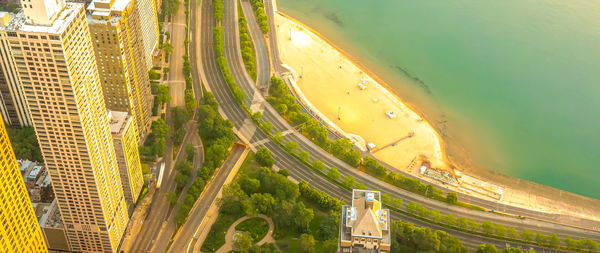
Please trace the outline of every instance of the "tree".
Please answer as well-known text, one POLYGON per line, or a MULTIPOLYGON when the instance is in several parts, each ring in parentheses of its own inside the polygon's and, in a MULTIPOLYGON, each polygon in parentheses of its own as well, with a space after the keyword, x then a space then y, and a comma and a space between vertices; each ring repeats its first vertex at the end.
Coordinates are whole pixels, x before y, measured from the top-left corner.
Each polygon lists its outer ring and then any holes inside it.
POLYGON ((273 166, 274 162, 271 152, 267 148, 263 147, 262 147, 257 150, 255 158, 258 163, 262 166, 266 167, 270 167, 269 168, 273 166))
POLYGON ((156 88, 157 91, 155 99, 157 100, 159 104, 164 104, 170 102, 171 98, 170 93, 170 87, 165 85, 157 85, 156 88))
POLYGON ((172 108, 171 112, 172 116, 173 125, 175 129, 179 129, 190 119, 190 115, 187 110, 182 108, 183 107, 174 107, 176 108, 172 108))
POLYGON ((480 244, 476 251, 476 253, 494 253, 498 252, 495 246, 490 244, 482 244, 481 246, 480 244))
POLYGON ((193 161, 195 154, 195 147, 191 144, 186 144, 185 147, 186 159, 191 162, 193 161))
POLYGON ((285 115, 287 113, 288 109, 287 105, 283 104, 279 104, 275 106, 276 111, 280 114, 283 115, 285 115))
POLYGON ((277 143, 281 144, 283 140, 283 136, 281 132, 279 132, 275 133, 272 137, 273 141, 275 141, 277 143))
POLYGON ((16 157, 18 159, 22 159, 43 162, 44 160, 40 150, 37 137, 35 131, 33 127, 25 127, 20 129, 7 127, 7 133, 9 138, 16 157))
POLYGON ((253 240, 251 234, 248 232, 241 232, 243 233, 236 234, 234 244, 233 246, 235 250, 241 251, 250 248, 253 244, 253 240))
POLYGON ((547 236, 539 232, 538 232, 535 237, 535 240, 538 245, 543 245, 547 244, 547 236))
POLYGON ((347 138, 341 138, 332 142, 330 147, 330 151, 334 156, 339 157, 341 156, 347 152, 352 148, 352 142, 347 138))
POLYGON ((480 229, 481 225, 479 223, 472 219, 468 219, 467 221, 467 225, 470 230, 472 231, 476 231, 480 229))
POLYGON ((168 57, 168 56, 172 54, 173 50, 173 46, 170 43, 166 42, 168 43, 164 43, 162 48, 166 56, 167 59, 168 57))
POLYGON ((276 201, 273 197, 273 196, 267 193, 255 193, 251 195, 251 199, 253 204, 253 206, 256 210, 256 212, 264 214, 270 214, 275 206, 276 205, 276 201))
POLYGON ((338 225, 334 216, 329 216, 328 218, 320 220, 319 227, 316 234, 319 241, 324 241, 335 237, 338 231, 339 226, 338 225))
POLYGON ((467 227, 467 219, 463 217, 460 217, 456 219, 456 224, 459 228, 466 229, 467 227))
POLYGON ((496 224, 498 225, 495 225, 495 234, 501 237, 504 237, 506 233, 506 227, 500 224, 496 224))
POLYGON ((176 193, 172 192, 168 192, 166 196, 169 202, 171 209, 176 204, 178 199, 178 195, 176 193))
POLYGON ((566 245, 568 249, 576 249, 578 245, 577 246, 577 241, 573 240, 571 237, 567 237, 563 240, 565 241, 565 245, 566 245))
POLYGON ((533 240, 534 236, 533 232, 530 231, 526 229, 523 229, 521 233, 521 239, 527 242, 531 242, 533 240))
POLYGON ((456 192, 448 192, 446 196, 446 202, 452 204, 456 204, 458 201, 458 197, 456 192))
POLYGON ((396 207, 397 208, 401 208, 403 204, 403 199, 399 198, 393 198, 391 201, 392 206, 396 207))
POLYGON ((263 116, 261 112, 254 112, 251 116, 251 118, 255 123, 260 124, 261 121, 263 116))
POLYGON ((305 150, 303 150, 299 152, 298 155, 301 161, 307 162, 307 164, 310 160, 309 161, 310 157, 310 154, 305 150))
POLYGON ((367 171, 368 172, 380 177, 386 175, 387 171, 387 169, 383 166, 376 160, 373 158, 368 156, 363 159, 363 165, 367 171))
POLYGON ((488 235, 491 235, 494 231, 494 224, 492 222, 488 221, 484 221, 482 224, 482 228, 484 233, 488 235))
POLYGON ((464 246, 460 240, 450 235, 444 231, 438 230, 439 231, 435 231, 435 235, 439 238, 440 244, 438 252, 441 253, 465 253, 469 252, 468 247, 464 246))
POLYGON ((593 252, 598 251, 598 244, 597 242, 590 239, 581 239, 577 241, 577 246, 578 248, 593 252))
POLYGON ((291 152, 295 152, 295 151, 299 146, 297 142, 289 141, 285 143, 285 148, 289 150, 291 152))
POLYGON ((360 165, 362 158, 361 154, 358 150, 352 149, 351 150, 344 154, 342 158, 343 161, 354 167, 358 167, 360 165))
POLYGON ((327 168, 325 164, 321 161, 319 160, 315 160, 314 162, 313 160, 312 167, 320 171, 322 171, 327 168))
POLYGON ((444 217, 443 215, 442 222, 448 225, 454 225, 455 221, 455 217, 451 214, 446 214, 444 217))
POLYGON ((330 178, 335 180, 339 179, 341 175, 337 169, 333 167, 332 167, 330 168, 329 169, 327 175, 330 178))
POLYGON ((251 178, 246 175, 242 175, 238 180, 238 182, 241 188, 245 193, 249 195, 258 192, 258 191, 260 187, 260 181, 257 179, 251 178))
POLYGON ((559 245, 560 247, 561 242, 560 238, 557 236, 558 235, 554 233, 549 236, 547 241, 549 246, 553 248, 558 248, 559 245))
POLYGON ((354 177, 350 176, 346 176, 345 178, 344 176, 344 179, 342 183, 346 186, 350 188, 353 188, 356 184, 356 179, 355 181, 354 177))
POLYGON ((435 210, 431 210, 430 214, 433 222, 435 223, 439 223, 442 217, 440 212, 439 211, 434 209, 435 210))
POLYGON ((273 125, 269 122, 265 122, 261 125, 262 127, 262 128, 266 133, 270 133, 273 129, 273 125))
POLYGON ((309 234, 302 234, 299 238, 298 240, 299 244, 300 252, 307 253, 311 253, 315 252, 314 245, 315 247, 315 242, 313 236, 309 234))
POLYGON ((184 128, 179 128, 173 133, 172 138, 173 143, 175 146, 179 146, 182 143, 185 136, 186 132, 184 128))
POLYGON ((514 227, 508 227, 507 230, 507 237, 511 238, 512 239, 516 239, 519 235, 519 234, 514 227))

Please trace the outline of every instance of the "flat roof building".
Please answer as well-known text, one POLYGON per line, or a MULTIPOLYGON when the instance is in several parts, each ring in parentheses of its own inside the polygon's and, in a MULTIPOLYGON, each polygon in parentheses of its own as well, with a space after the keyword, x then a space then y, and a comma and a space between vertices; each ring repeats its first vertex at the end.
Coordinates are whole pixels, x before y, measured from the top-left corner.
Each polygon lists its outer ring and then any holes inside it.
POLYGON ((352 205, 346 205, 342 207, 340 227, 340 251, 343 252, 377 253, 382 252, 390 252, 391 241, 390 236, 390 226, 389 209, 382 209, 381 196, 380 191, 358 190, 353 190, 352 205))
POLYGON ((10 52, 25 98, 52 184, 70 250, 77 252, 116 252, 128 222, 127 207, 120 178, 105 105, 93 50, 92 42, 86 19, 84 3, 67 3, 63 0, 31 0, 31 5, 27 2, 23 7, 24 11, 15 15, 8 25, 1 32, 10 47, 10 52))
POLYGON ((135 204, 143 186, 144 181, 141 167, 141 163, 139 155, 137 137, 137 130, 134 119, 126 112, 113 111, 109 112, 110 128, 118 164, 121 181, 123 185, 123 192, 131 215, 135 204))
POLYGON ((145 135, 150 127, 152 112, 152 97, 144 44, 144 33, 143 28, 145 23, 152 23, 153 19, 149 20, 142 15, 134 0, 94 0, 87 7, 87 19, 96 57, 98 71, 106 105, 109 110, 126 111, 133 115, 136 122, 139 141, 145 135))

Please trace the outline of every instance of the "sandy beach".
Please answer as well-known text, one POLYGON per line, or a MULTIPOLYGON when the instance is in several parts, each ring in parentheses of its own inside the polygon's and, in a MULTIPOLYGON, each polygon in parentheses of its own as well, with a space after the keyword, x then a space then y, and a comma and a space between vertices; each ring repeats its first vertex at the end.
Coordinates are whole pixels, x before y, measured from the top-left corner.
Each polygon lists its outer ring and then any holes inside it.
POLYGON ((282 61, 293 70, 297 87, 306 99, 323 115, 347 134, 360 136, 364 141, 376 145, 372 150, 372 155, 398 169, 420 177, 437 185, 441 185, 440 178, 457 180, 454 184, 446 184, 445 186, 465 193, 503 203, 558 214, 566 214, 581 218, 600 220, 600 200, 590 198, 562 191, 557 189, 510 177, 489 172, 476 173, 467 169, 461 168, 456 171, 452 170, 446 157, 443 141, 434 128, 393 93, 388 90, 386 85, 376 77, 317 34, 297 21, 280 13, 274 18, 278 31, 278 42, 282 61), (434 170, 430 170, 424 175, 420 169, 422 162, 429 163, 434 170), (449 173, 448 177, 440 176, 449 173))

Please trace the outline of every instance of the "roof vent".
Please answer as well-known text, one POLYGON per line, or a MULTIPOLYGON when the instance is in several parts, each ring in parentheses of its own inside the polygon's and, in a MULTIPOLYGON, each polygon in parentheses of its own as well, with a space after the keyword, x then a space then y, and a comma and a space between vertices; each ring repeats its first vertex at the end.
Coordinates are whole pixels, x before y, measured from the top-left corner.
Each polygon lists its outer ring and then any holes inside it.
POLYGON ((364 229, 363 228, 362 233, 364 236, 366 231, 364 229))

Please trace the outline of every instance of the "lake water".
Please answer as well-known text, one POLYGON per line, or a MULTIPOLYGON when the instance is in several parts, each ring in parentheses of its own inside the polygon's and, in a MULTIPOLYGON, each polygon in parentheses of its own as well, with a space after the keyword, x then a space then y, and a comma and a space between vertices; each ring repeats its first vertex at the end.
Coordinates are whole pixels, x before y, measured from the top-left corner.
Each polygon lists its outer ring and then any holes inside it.
POLYGON ((347 52, 384 80, 440 130, 449 144, 449 155, 455 156, 461 155, 467 164, 600 199, 600 68, 600 1, 580 0, 456 0, 450 1, 410 0, 277 0, 279 9, 310 26, 347 52))

